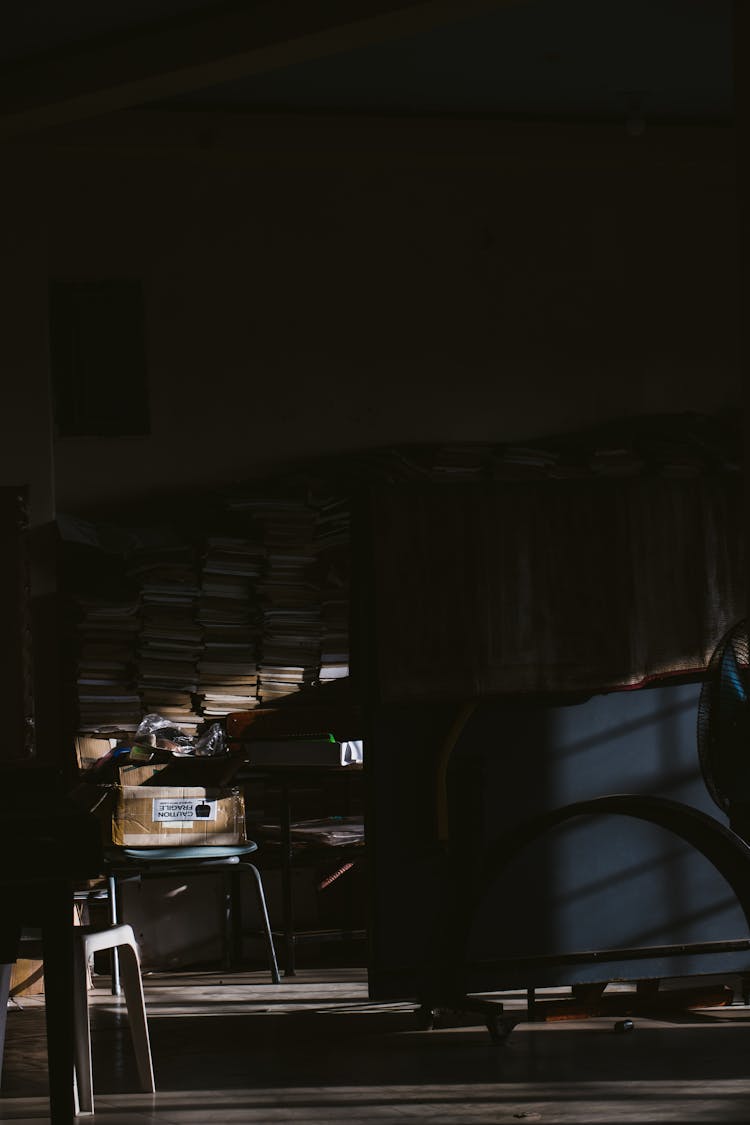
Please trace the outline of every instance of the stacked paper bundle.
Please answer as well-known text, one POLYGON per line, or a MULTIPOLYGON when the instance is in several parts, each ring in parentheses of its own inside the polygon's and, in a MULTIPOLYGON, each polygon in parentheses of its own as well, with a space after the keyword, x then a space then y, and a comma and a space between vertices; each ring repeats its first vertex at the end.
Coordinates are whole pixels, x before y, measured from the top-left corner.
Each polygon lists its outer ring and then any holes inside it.
POLYGON ((265 572, 258 585, 263 614, 262 627, 261 661, 258 670, 258 699, 264 703, 294 692, 317 679, 319 669, 321 621, 319 584, 314 579, 313 570, 316 559, 314 548, 315 512, 303 498, 256 497, 233 500, 229 506, 241 511, 262 529, 262 538, 265 551, 265 572))
POLYGON ((201 630, 195 620, 195 608, 199 592, 196 581, 195 553, 190 545, 173 542, 136 550, 130 558, 128 569, 132 578, 139 581, 141 587, 142 619, 138 651, 138 685, 144 713, 155 712, 171 720, 187 733, 194 733, 202 718, 194 704, 194 694, 197 690, 196 663, 201 650, 201 630))
POLYGON ((321 646, 321 663, 319 676, 320 682, 324 683, 331 680, 344 678, 349 675, 349 632, 348 609, 348 592, 341 587, 337 590, 327 591, 322 604, 323 634, 321 646))
POLYGON ((79 731, 87 733, 126 733, 136 729, 141 717, 141 703, 135 684, 135 665, 136 643, 139 627, 139 603, 137 597, 125 600, 78 600, 82 616, 77 626, 78 648, 76 681, 79 731))
POLYGON ((264 628, 262 662, 259 668, 259 698, 263 703, 289 694, 318 679, 320 652, 320 607, 316 604, 309 608, 272 605, 266 605, 264 612, 264 628))
POLYGON ((499 481, 527 480, 546 477, 557 470, 560 454, 553 448, 545 446, 525 446, 508 444, 499 448, 494 454, 492 462, 492 478, 499 481))
POLYGON ((487 458, 487 447, 477 443, 469 444, 447 444, 439 447, 433 454, 431 468, 432 475, 436 480, 463 481, 472 481, 481 479, 485 472, 485 465, 487 458))
POLYGON ((350 514, 348 498, 340 495, 327 497, 320 505, 316 524, 315 545, 321 577, 322 624, 320 681, 325 682, 346 677, 349 673, 349 584, 350 514))
POLYGON ((257 705, 257 650, 260 633, 260 620, 255 588, 261 572, 264 552, 262 546, 248 539, 227 537, 210 537, 208 541, 202 570, 198 617, 204 631, 204 645, 198 665, 198 689, 203 713, 207 719, 221 717, 233 711, 251 709, 257 705))

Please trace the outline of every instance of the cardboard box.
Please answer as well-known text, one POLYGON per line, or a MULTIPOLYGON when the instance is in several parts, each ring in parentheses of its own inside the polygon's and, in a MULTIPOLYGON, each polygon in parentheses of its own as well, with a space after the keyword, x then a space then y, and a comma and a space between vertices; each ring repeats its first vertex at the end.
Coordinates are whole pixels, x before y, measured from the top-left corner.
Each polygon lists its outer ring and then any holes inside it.
MULTIPOLYGON (((156 780, 157 776, 165 771, 169 763, 164 762, 142 763, 131 763, 127 761, 123 764, 118 764, 117 769, 118 786, 141 786, 159 784, 156 780)), ((165 784, 171 784, 167 780, 165 784)))
POLYGON ((14 998, 19 996, 40 995, 44 993, 43 962, 39 960, 28 959, 19 957, 12 966, 11 972, 9 997, 14 998))
POLYGON ((76 761, 81 772, 97 764, 101 759, 107 755, 116 744, 116 740, 105 736, 79 736, 75 738, 76 761))
POLYGON ((244 799, 239 788, 222 789, 197 786, 163 786, 151 784, 116 786, 114 792, 114 805, 111 822, 113 844, 126 847, 215 846, 242 843, 246 841, 244 799))

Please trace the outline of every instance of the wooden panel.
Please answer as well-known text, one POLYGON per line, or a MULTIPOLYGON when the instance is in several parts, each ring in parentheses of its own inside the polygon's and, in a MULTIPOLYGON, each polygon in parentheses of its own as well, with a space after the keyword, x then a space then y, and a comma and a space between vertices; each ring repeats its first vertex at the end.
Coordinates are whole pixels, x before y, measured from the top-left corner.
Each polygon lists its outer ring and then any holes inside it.
POLYGON ((27 551, 27 515, 25 490, 20 487, 0 487, 0 594, 2 630, 2 643, 0 647, 0 683, 3 695, 3 736, 0 742, 0 761, 12 762, 32 757, 34 749, 29 577, 27 551))
POLYGON ((375 649, 375 673, 383 700, 431 699, 460 700, 514 692, 588 691, 641 684, 666 675, 700 675, 720 634, 744 613, 740 474, 689 479, 644 476, 620 479, 463 485, 400 484, 376 489, 372 507, 372 631, 361 640, 375 649))

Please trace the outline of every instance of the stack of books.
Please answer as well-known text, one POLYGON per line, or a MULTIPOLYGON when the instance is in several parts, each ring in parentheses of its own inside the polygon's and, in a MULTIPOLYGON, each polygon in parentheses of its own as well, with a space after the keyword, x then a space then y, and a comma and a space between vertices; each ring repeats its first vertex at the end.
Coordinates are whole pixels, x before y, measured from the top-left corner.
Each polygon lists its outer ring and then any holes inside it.
POLYGON ((264 552, 262 545, 245 538, 215 536, 208 539, 202 568, 198 618, 203 629, 203 647, 198 664, 198 692, 202 713, 208 719, 220 718, 233 711, 253 709, 258 703, 257 652, 261 620, 255 588, 262 569, 264 552))
POLYGON ((258 496, 235 501, 260 529, 265 553, 265 571, 257 587, 262 609, 261 657, 258 669, 258 699, 264 704, 294 692, 317 679, 319 669, 321 620, 319 583, 315 581, 313 571, 316 561, 314 546, 315 510, 302 498, 258 496))
POLYGON ((545 478, 555 471, 559 460, 559 454, 555 449, 547 446, 529 446, 508 444, 499 449, 493 459, 492 468, 492 478, 497 481, 521 481, 545 478))
POLYGON ((452 481, 477 481, 485 475, 487 459, 487 447, 477 443, 471 444, 446 444, 438 448, 432 458, 431 473, 434 479, 452 481))
POLYGON ((349 676, 350 526, 350 507, 348 498, 340 495, 328 497, 320 506, 316 525, 315 548, 318 556, 321 579, 321 647, 319 681, 323 683, 349 676))
POLYGON ((79 732, 90 734, 119 734, 135 731, 141 719, 141 701, 135 684, 135 665, 136 645, 139 628, 139 602, 137 596, 124 600, 78 600, 82 615, 77 627, 78 634, 76 681, 79 732))
POLYGON ((597 475, 612 476, 633 476, 641 474, 646 466, 643 459, 634 449, 614 446, 597 448, 593 452, 590 463, 591 470, 597 475))
POLYGON ((351 520, 350 501, 348 496, 336 493, 322 497, 316 505, 315 535, 314 540, 316 553, 324 556, 335 551, 348 552, 350 548, 350 530, 351 520))
POLYGON ((265 703, 299 690, 305 685, 313 683, 318 677, 320 654, 320 607, 316 604, 309 607, 289 607, 273 604, 264 608, 264 629, 262 653, 262 662, 259 667, 259 700, 265 703))
POLYGON ((347 677, 349 673, 349 663, 348 592, 339 591, 324 598, 322 606, 323 635, 321 643, 321 660, 319 678, 321 683, 347 677))
POLYGON ((201 650, 202 634, 195 620, 195 608, 198 596, 194 550, 187 544, 168 543, 157 547, 145 547, 134 552, 127 567, 131 576, 141 582, 142 620, 138 651, 138 685, 144 713, 158 713, 188 733, 194 733, 201 721, 200 713, 194 705, 194 694, 197 690, 196 663, 201 650))

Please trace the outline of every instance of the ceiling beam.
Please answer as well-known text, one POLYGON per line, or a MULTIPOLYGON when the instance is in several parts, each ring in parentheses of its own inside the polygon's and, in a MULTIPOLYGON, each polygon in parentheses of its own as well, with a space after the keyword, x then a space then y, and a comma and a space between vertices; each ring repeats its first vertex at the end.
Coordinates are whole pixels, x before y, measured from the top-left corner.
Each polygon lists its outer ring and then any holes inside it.
POLYGON ((77 44, 5 67, 0 82, 0 140, 105 113, 163 99, 332 54, 417 33, 509 3, 515 0, 265 0, 202 13, 107 40, 77 44))

